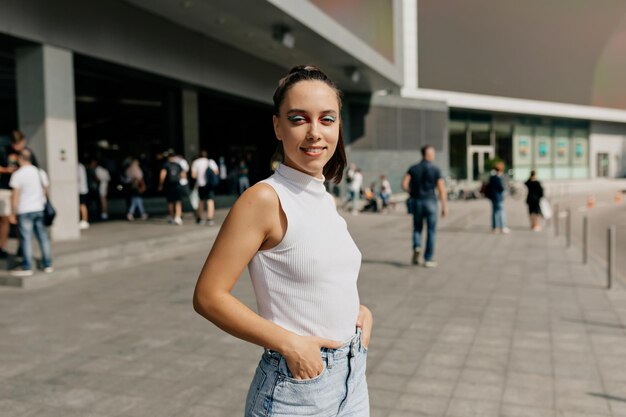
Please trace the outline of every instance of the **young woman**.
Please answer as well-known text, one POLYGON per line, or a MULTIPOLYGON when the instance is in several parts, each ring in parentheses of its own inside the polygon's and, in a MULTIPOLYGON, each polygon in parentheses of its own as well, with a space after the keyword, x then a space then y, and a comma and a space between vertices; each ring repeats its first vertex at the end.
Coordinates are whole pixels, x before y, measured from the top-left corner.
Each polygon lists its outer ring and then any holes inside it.
POLYGON ((199 277, 194 296, 194 307, 197 312, 232 335, 265 348, 248 393, 245 416, 369 416, 369 403, 365 375, 366 355, 372 328, 372 313, 360 303, 356 285, 362 256, 347 230, 346 222, 338 215, 334 200, 324 187, 325 179, 340 183, 346 160, 341 130, 341 98, 338 88, 318 67, 300 66, 293 68, 280 82, 274 94, 274 128, 283 162, 272 176, 245 191, 232 208, 223 225, 199 277), (257 301, 258 315, 231 295, 231 291, 245 266, 249 269, 257 301))
POLYGON ((532 170, 529 178, 525 184, 528 190, 526 202, 528 206, 531 225, 531 229, 534 231, 541 231, 541 223, 542 215, 540 205, 540 201, 543 196, 543 189, 540 182, 537 179, 535 170, 532 170))

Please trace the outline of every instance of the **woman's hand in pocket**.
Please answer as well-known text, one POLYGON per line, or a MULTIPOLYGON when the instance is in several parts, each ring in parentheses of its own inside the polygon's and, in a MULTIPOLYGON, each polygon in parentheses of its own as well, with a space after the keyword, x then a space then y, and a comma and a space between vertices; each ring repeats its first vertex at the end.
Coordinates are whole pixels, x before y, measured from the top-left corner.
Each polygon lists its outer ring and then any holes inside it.
POLYGON ((357 320, 356 327, 361 328, 362 332, 362 342, 365 348, 368 348, 370 342, 372 330, 373 321, 373 317, 371 312, 368 308, 361 304, 357 320))
POLYGON ((325 348, 336 349, 342 346, 342 342, 339 342, 312 336, 300 336, 294 335, 287 347, 281 353, 286 361, 293 378, 299 380, 312 379, 320 375, 324 368, 321 356, 321 348, 325 348))

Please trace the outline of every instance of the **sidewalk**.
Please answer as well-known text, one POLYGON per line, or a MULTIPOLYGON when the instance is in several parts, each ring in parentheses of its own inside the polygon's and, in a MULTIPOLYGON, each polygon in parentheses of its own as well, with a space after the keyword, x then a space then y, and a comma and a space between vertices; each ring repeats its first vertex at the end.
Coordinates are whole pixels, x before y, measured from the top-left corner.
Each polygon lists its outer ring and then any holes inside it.
MULTIPOLYGON (((38 271, 33 277, 17 278, 11 276, 9 270, 12 266, 18 264, 15 257, 0 261, 0 285, 28 288, 38 288, 62 283, 70 280, 88 277, 93 274, 133 267, 150 262, 171 258, 188 252, 193 245, 213 241, 219 230, 219 226, 227 214, 227 209, 218 209, 215 214, 215 226, 200 226, 196 224, 194 215, 190 212, 183 214, 184 224, 180 226, 168 224, 165 216, 152 217, 147 220, 136 220, 132 222, 125 220, 116 220, 92 223, 89 229, 81 231, 81 237, 75 240, 52 243, 52 254, 55 271, 49 275, 38 271)), ((11 254, 15 253, 17 248, 17 239, 10 239, 8 249, 11 254)), ((39 259, 39 249, 36 243, 34 247, 34 258, 39 259)))
MULTIPOLYGON (((523 203, 510 203, 507 208, 513 233, 509 235, 488 234, 488 202, 478 201, 451 206, 451 218, 441 223, 437 257, 441 266, 433 270, 408 267, 410 252, 407 233, 391 222, 379 218, 369 231, 383 232, 390 245, 378 244, 383 239, 368 239, 359 242, 365 256, 360 289, 364 303, 372 305, 376 319, 376 333, 372 345, 369 381, 375 415, 399 417, 421 415, 444 416, 626 416, 626 339, 625 335, 626 309, 623 286, 608 292, 603 288, 606 273, 596 265, 581 267, 579 249, 564 249, 564 238, 557 239, 549 232, 533 233, 529 231, 523 203)), ((359 217, 351 226, 362 223, 359 217)))
MULTIPOLYGON (((451 203, 450 217, 440 223, 436 257, 441 265, 433 270, 410 265, 410 217, 403 213, 346 215, 350 230, 364 256, 359 283, 361 301, 372 309, 376 321, 367 364, 373 417, 443 416, 466 417, 539 417, 626 416, 626 294, 622 284, 605 291, 605 271, 596 264, 581 266, 578 248, 565 249, 564 238, 556 239, 550 231, 530 233, 523 203, 510 201, 507 206, 512 235, 493 235, 488 232, 489 209, 486 201, 451 203)), ((217 329, 192 311, 191 296, 197 275, 212 242, 189 244, 186 252, 173 257, 36 290, 0 288, 0 410, 3 417, 106 416, 144 417, 243 416, 243 399, 262 349, 239 341, 217 329)), ((256 307, 248 275, 245 271, 234 291, 243 303, 256 307)), ((167 233, 183 233, 187 230, 155 224, 167 233)))

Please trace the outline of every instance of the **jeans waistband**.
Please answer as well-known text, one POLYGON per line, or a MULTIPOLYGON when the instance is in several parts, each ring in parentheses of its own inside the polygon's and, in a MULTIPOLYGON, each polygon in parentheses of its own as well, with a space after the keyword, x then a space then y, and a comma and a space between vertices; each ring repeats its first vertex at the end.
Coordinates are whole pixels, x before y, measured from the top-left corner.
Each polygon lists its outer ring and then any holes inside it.
MULTIPOLYGON (((362 346, 362 340, 361 336, 362 332, 360 328, 357 328, 356 333, 346 342, 340 347, 336 349, 326 348, 324 347, 320 349, 321 357, 324 359, 332 361, 338 360, 348 356, 352 357, 356 355, 357 350, 362 346)), ((282 356, 279 352, 268 349, 265 349, 264 358, 273 365, 277 366, 282 356)))

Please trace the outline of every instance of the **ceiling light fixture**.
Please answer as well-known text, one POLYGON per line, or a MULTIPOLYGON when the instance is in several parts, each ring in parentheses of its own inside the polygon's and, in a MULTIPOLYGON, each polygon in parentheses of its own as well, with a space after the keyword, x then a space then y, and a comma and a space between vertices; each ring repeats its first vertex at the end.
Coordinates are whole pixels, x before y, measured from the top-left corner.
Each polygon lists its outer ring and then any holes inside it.
POLYGON ((345 68, 345 73, 348 78, 355 84, 359 82, 361 78, 361 74, 360 72, 356 67, 352 66, 349 66, 345 68))
POLYGON ((290 28, 284 25, 274 25, 273 28, 273 33, 272 35, 273 39, 279 42, 287 48, 292 49, 295 47, 295 37, 291 31, 290 28))

